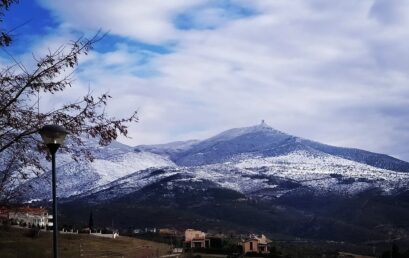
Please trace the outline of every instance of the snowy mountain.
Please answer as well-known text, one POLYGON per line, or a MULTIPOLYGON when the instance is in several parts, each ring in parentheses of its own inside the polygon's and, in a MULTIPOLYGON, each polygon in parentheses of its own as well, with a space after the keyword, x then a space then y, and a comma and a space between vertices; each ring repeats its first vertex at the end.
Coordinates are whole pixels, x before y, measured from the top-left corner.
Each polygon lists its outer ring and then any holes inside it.
POLYGON ((117 198, 139 191, 152 184, 159 182, 163 183, 163 187, 169 190, 176 188, 192 189, 193 185, 200 183, 201 190, 212 188, 220 188, 232 190, 246 196, 267 199, 278 198, 285 194, 308 189, 319 195, 324 195, 330 193, 344 196, 353 195, 371 189, 377 189, 386 194, 391 194, 409 188, 409 173, 397 172, 378 168, 323 153, 313 155, 304 151, 296 151, 286 155, 271 157, 259 157, 255 156, 243 157, 236 161, 201 166, 183 167, 170 167, 158 169, 153 168, 137 172, 81 194, 95 201, 107 200, 117 198))
MULTIPOLYGON (((109 183, 137 171, 152 167, 162 167, 175 166, 175 164, 167 158, 150 152, 134 152, 131 147, 115 142, 110 145, 105 147, 97 146, 92 150, 95 157, 94 162, 84 161, 76 162, 67 155, 58 155, 57 160, 57 164, 62 164, 57 167, 57 179, 58 197, 64 198, 79 194, 109 183)), ((51 172, 46 173, 27 182, 22 187, 26 190, 22 190, 25 194, 23 198, 26 200, 49 199, 51 195, 51 172)))
MULTIPOLYGON (((94 162, 77 162, 66 160, 58 168, 58 195, 63 198, 92 196, 99 200, 107 200, 126 195, 163 180, 168 180, 166 187, 175 184, 179 187, 191 185, 195 182, 206 182, 207 188, 214 187, 232 190, 247 196, 256 196, 268 198, 277 198, 285 194, 308 190, 320 195, 331 193, 342 195, 351 195, 371 189, 379 189, 385 194, 391 194, 407 188, 409 180, 409 163, 384 155, 361 150, 335 147, 289 135, 272 128, 263 122, 259 125, 228 130, 208 139, 200 141, 196 140, 157 145, 143 145, 133 148, 117 143, 102 148, 95 143, 89 143, 97 157, 94 162)), ((30 181, 25 186, 28 190, 25 199, 38 199, 49 198, 49 188, 44 186, 50 183, 50 172, 30 181)))
MULTIPOLYGON (((396 171, 409 172, 409 163, 383 154, 379 154, 357 149, 336 147, 327 145, 297 137, 281 132, 270 127, 263 121, 260 125, 248 127, 228 130, 206 140, 191 143, 181 149, 167 150, 167 153, 176 164, 183 166, 192 166, 212 164, 228 161, 238 155, 243 153, 256 155, 265 157, 286 155, 295 151, 304 151, 312 153, 317 152, 324 153, 350 160, 355 161, 376 167, 396 171)), ((162 149, 150 148, 151 152, 162 154, 162 149)), ((143 146, 148 149, 149 147, 143 146)))

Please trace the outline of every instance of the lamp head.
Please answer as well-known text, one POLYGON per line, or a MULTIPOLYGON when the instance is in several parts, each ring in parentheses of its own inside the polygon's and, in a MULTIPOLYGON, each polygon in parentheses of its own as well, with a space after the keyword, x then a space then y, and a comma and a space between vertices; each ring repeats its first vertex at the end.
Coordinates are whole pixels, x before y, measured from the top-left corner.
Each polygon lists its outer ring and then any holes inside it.
POLYGON ((68 133, 66 129, 61 126, 57 125, 46 125, 41 128, 39 132, 41 136, 44 143, 49 147, 51 152, 55 152, 58 148, 64 142, 65 138, 68 133))

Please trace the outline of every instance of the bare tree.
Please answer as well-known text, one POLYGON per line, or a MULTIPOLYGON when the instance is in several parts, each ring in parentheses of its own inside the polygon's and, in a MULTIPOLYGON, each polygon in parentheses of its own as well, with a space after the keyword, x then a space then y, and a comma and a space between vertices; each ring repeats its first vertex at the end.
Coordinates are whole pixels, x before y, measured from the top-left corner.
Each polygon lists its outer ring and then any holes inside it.
MULTIPOLYGON (((42 166, 41 159, 47 152, 39 140, 38 131, 44 124, 58 124, 63 126, 69 131, 71 144, 64 146, 63 151, 69 152, 74 159, 84 158, 92 161, 92 153, 85 147, 84 136, 98 139, 100 145, 107 145, 119 135, 127 136, 127 123, 137 122, 137 115, 136 111, 123 118, 111 117, 104 111, 110 97, 107 93, 96 97, 90 92, 77 101, 62 105, 52 110, 40 112, 37 107, 39 99, 38 94, 55 94, 63 91, 73 85, 72 75, 78 65, 78 59, 92 50, 93 45, 104 36, 98 32, 93 38, 81 38, 63 45, 40 58, 33 57, 36 65, 28 69, 24 64, 14 59, 11 65, 4 67, 0 67, 0 203, 14 198, 18 193, 14 191, 13 186, 26 178, 31 171, 43 172, 47 169, 42 166)), ((12 43, 12 36, 1 28, 0 33, 0 48, 5 48, 12 43)), ((0 0, 0 25, 5 12, 15 0, 0 0)))
MULTIPOLYGON (((3 21, 3 18, 5 14, 5 13, 13 3, 18 3, 18 0, 0 0, 0 25, 3 21)), ((0 47, 8 46, 10 45, 12 41, 12 37, 10 35, 11 31, 3 30, 5 29, 0 29, 0 47)))

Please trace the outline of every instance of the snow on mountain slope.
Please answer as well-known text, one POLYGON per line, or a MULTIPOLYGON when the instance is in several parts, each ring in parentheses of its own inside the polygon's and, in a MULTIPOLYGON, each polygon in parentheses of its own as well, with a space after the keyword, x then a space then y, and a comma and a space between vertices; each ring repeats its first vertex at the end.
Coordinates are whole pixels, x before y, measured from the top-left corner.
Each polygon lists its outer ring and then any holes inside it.
POLYGON ((187 141, 178 141, 164 144, 148 145, 140 145, 135 147, 135 151, 145 151, 154 153, 162 155, 172 155, 178 152, 184 151, 188 149, 193 145, 199 142, 198 140, 189 140, 187 141))
POLYGON ((357 149, 337 147, 323 144, 287 134, 272 128, 263 121, 261 124, 249 127, 230 129, 215 136, 204 140, 183 145, 183 148, 173 147, 173 144, 165 145, 160 148, 153 146, 146 146, 142 147, 152 152, 162 154, 166 153, 177 164, 181 166, 196 166, 213 164, 227 162, 232 158, 240 154, 253 154, 266 157, 273 156, 281 156, 296 151, 305 151, 313 153, 317 151, 350 160, 384 169, 403 172, 409 172, 409 163, 383 154, 379 154, 357 149), (164 152, 164 146, 167 146, 164 152))
POLYGON ((111 182, 105 185, 102 185, 89 190, 82 193, 77 196, 73 196, 76 198, 91 196, 94 201, 102 201, 120 197, 125 195, 139 190, 146 186, 156 183, 161 180, 177 175, 180 171, 179 168, 173 167, 167 167, 165 168, 151 168, 139 171, 126 176, 111 182))
MULTIPOLYGON (((229 140, 239 137, 243 135, 257 133, 263 133, 272 135, 278 137, 283 137, 287 139, 288 135, 280 131, 274 129, 267 125, 264 120, 259 124, 254 126, 240 128, 236 128, 230 129, 219 134, 208 139, 206 139, 210 142, 217 142, 229 140)), ((261 144, 256 142, 255 144, 260 145, 258 144, 261 144)))
MULTIPOLYGON (((284 194, 302 189, 308 189, 320 195, 330 193, 341 195, 352 195, 370 189, 376 188, 381 190, 386 194, 391 194, 398 190, 407 188, 409 184, 409 174, 376 168, 368 165, 326 154, 317 152, 313 154, 305 151, 295 151, 288 154, 274 157, 266 157, 250 155, 242 155, 228 162, 194 167, 178 167, 146 170, 137 172, 110 183, 91 190, 81 195, 81 197, 91 196, 90 198, 96 201, 114 199, 132 193, 159 182, 170 191, 176 187, 190 188, 194 185, 205 188, 227 188, 244 194, 248 196, 260 196, 265 197, 266 193, 276 198, 284 194)), ((143 192, 149 195, 149 191, 143 192)))
POLYGON ((265 176, 268 177, 274 176, 279 178, 296 182, 301 185, 328 192, 334 192, 351 194, 371 188, 377 188, 382 189, 386 194, 398 189, 407 188, 409 184, 409 174, 407 173, 381 169, 357 162, 330 155, 325 153, 313 154, 303 151, 296 151, 286 155, 274 157, 254 157, 242 160, 233 165, 240 169, 248 170, 257 172, 259 177, 265 176))
POLYGON ((184 166, 192 166, 205 165, 225 162, 234 156, 241 153, 247 153, 262 152, 266 150, 276 149, 278 147, 285 144, 290 139, 295 137, 291 136, 276 130, 270 127, 263 122, 262 124, 254 126, 242 128, 237 128, 228 130, 208 139, 199 142, 193 145, 189 148, 183 151, 176 153, 170 157, 176 164, 184 166))
POLYGON ((174 166, 174 163, 162 156, 147 152, 143 152, 135 153, 130 152, 119 156, 114 156, 107 160, 103 159, 99 159, 95 160, 90 164, 95 171, 97 171, 100 176, 100 184, 105 184, 127 175, 130 173, 152 167, 159 167, 174 166))
MULTIPOLYGON (((409 177, 409 163, 384 155, 353 149, 335 147, 292 136, 274 129, 263 122, 255 126, 228 130, 208 139, 201 141, 176 142, 162 145, 141 145, 134 148, 117 143, 101 148, 94 140, 87 143, 97 158, 94 162, 71 162, 68 156, 59 155, 57 175, 59 184, 58 195, 64 198, 72 196, 82 197, 92 195, 102 200, 118 197, 167 179, 163 186, 172 188, 193 185, 203 187, 212 187, 227 188, 248 195, 267 195, 277 197, 290 192, 306 189, 322 194, 329 192, 348 195, 374 188, 381 189, 384 193, 389 194, 408 187, 409 177)), ((41 177, 31 180, 23 186, 27 188, 26 199, 38 199, 49 198, 50 172, 41 177)))
MULTIPOLYGON (((136 152, 128 152, 110 156, 99 154, 105 158, 97 158, 92 162, 69 162, 57 167, 57 180, 58 196, 63 198, 78 194, 108 183, 132 173, 141 170, 151 167, 161 167, 174 166, 174 163, 165 157, 156 154, 144 152, 134 153, 136 152)), ((44 174, 40 177, 31 180, 23 185, 27 190, 25 195, 25 199, 48 199, 50 196, 50 187, 46 187, 51 183, 51 172, 44 174)))

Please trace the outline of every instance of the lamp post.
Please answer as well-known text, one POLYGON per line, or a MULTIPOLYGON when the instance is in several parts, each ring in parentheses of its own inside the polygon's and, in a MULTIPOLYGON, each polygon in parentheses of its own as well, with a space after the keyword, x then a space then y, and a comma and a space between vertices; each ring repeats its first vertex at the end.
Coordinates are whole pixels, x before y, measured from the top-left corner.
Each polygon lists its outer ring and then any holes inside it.
POLYGON ((56 188, 56 165, 55 156, 58 149, 63 143, 65 138, 68 133, 63 127, 56 125, 46 125, 41 128, 39 132, 44 142, 48 148, 52 156, 52 186, 53 208, 53 250, 54 258, 58 258, 58 252, 57 248, 58 244, 58 234, 57 211, 56 188))

